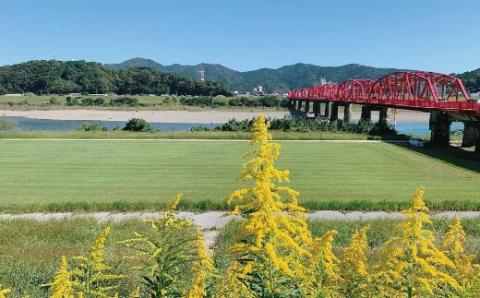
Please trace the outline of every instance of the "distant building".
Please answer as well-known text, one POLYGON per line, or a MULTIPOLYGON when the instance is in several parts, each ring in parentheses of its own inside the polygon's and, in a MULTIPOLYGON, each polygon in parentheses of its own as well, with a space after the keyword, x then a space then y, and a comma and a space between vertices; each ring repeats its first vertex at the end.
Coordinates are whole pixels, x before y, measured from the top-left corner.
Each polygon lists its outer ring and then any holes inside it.
POLYGON ((80 97, 83 95, 80 93, 70 93, 66 95, 69 97, 73 97, 71 98, 76 97, 80 97))
POLYGON ((480 92, 475 92, 477 93, 471 93, 469 94, 471 99, 475 99, 476 100, 480 99, 480 92))
POLYGON ((24 96, 24 94, 22 93, 17 93, 13 94, 5 94, 5 96, 16 97, 20 96, 24 96))
POLYGON ((264 95, 263 87, 259 85, 258 86, 253 88, 253 95, 255 95, 259 96, 264 95))
POLYGON ((108 94, 89 94, 89 96, 93 96, 102 97, 100 96, 106 97, 110 95, 108 94))

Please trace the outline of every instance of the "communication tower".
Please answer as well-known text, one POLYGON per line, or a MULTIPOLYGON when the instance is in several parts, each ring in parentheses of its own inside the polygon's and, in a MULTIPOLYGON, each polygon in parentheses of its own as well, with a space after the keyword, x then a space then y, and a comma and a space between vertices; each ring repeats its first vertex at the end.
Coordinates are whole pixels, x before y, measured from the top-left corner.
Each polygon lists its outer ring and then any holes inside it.
POLYGON ((200 80, 201 81, 205 81, 205 71, 203 70, 199 70, 201 71, 197 71, 199 72, 200 80))

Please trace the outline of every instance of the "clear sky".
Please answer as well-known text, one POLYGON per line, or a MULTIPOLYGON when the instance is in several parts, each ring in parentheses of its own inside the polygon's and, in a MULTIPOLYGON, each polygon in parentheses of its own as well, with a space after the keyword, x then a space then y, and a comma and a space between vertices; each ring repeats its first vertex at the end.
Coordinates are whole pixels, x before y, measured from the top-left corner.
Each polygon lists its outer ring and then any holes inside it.
POLYGON ((327 1, 315 0, 141 0, 132 1, 118 0, 0 0, 0 65, 17 63, 33 59, 85 60, 106 63, 114 63, 135 57, 149 58, 163 64, 196 64, 201 62, 218 63, 242 71, 265 67, 274 68, 299 62, 328 66, 356 63, 374 66, 429 70, 448 73, 468 71, 480 67, 480 0, 403 0, 399 1, 379 0, 331 0, 327 1))

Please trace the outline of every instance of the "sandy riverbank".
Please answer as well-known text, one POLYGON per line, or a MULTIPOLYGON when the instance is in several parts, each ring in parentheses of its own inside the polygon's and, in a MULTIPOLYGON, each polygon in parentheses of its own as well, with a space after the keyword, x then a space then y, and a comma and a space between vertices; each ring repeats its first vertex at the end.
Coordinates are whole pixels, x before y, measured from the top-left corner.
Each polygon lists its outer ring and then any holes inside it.
POLYGON ((170 123, 224 123, 233 118, 239 120, 250 119, 262 113, 268 117, 275 118, 282 118, 290 115, 290 111, 272 111, 254 112, 232 111, 165 111, 119 111, 97 110, 33 110, 23 111, 1 110, 0 116, 17 116, 38 119, 63 120, 105 121, 126 121, 132 118, 142 118, 149 122, 170 123))
MULTIPOLYGON (((0 116, 13 116, 37 119, 64 120, 101 121, 126 121, 132 118, 141 118, 150 122, 169 123, 224 123, 233 118, 239 120, 250 119, 261 113, 268 117, 275 118, 282 118, 290 115, 290 111, 260 111, 256 112, 236 111, 186 111, 182 110, 178 111, 120 111, 98 110, 29 110, 25 111, 1 110, 0 116)), ((425 113, 409 111, 398 111, 395 117, 397 121, 418 122, 424 122, 428 121, 429 114, 425 113)), ((352 112, 352 120, 357 121, 360 117, 360 112, 352 112)), ((375 121, 378 116, 374 111, 371 119, 375 121)), ((393 114, 389 113, 390 122, 393 118, 393 114)), ((342 118, 342 113, 339 113, 339 117, 342 118)))

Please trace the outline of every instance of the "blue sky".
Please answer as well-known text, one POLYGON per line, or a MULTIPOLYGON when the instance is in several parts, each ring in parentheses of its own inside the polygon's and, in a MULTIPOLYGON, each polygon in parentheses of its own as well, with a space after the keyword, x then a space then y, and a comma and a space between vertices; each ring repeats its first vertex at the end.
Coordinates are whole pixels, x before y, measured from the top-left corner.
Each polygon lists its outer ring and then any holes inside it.
POLYGON ((297 0, 293 1, 269 0, 172 0, 168 1, 156 0, 81 0, 76 1, 56 0, 0 0, 0 65, 17 63, 33 59, 58 59, 62 60, 81 59, 106 63, 114 63, 135 57, 151 58, 163 64, 196 64, 201 62, 218 63, 242 71, 265 67, 274 68, 299 62, 330 66, 357 63, 374 66, 429 70, 448 73, 468 71, 480 67, 480 0, 411 0, 393 1, 383 0, 343 1, 297 0))

